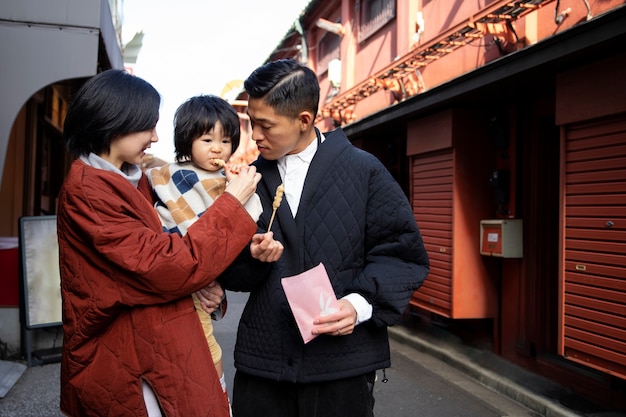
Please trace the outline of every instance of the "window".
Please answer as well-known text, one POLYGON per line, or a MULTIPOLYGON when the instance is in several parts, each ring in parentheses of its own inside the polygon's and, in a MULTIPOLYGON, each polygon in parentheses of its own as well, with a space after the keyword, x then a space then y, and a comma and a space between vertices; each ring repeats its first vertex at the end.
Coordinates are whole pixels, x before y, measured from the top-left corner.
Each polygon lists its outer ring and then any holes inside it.
POLYGON ((334 59, 340 59, 340 50, 341 36, 328 32, 320 39, 318 46, 318 51, 317 70, 318 74, 323 74, 328 68, 329 62, 334 59))
POLYGON ((396 7, 395 0, 360 0, 358 3, 359 15, 360 21, 358 35, 358 41, 361 42, 370 36, 390 21, 395 18, 396 7))

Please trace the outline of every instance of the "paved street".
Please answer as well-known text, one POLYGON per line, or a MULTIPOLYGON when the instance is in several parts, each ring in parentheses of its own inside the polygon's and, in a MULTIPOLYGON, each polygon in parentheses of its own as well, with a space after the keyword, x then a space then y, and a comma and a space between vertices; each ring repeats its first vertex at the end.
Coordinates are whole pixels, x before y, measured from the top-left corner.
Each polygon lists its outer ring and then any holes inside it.
MULTIPOLYGON (((387 383, 382 382, 383 377, 382 372, 378 371, 378 380, 375 386, 375 412, 377 416, 406 417, 410 416, 431 417, 487 417, 510 416, 522 417, 538 415, 512 401, 507 397, 481 385, 473 379, 440 359, 411 347, 392 338, 390 342, 392 349, 392 367, 386 370, 387 383)), ((63 416, 58 410, 59 382, 59 363, 29 368, 4 399, 0 400, 0 417, 50 417, 63 416)), ((245 294, 228 292, 229 303, 227 315, 222 321, 215 323, 215 334, 224 351, 224 361, 228 387, 232 387, 232 380, 234 373, 232 351, 235 339, 237 322, 246 298, 245 294)))
MULTIPOLYGON (((505 397, 477 383, 469 377, 438 359, 391 339, 392 355, 392 367, 384 371, 389 382, 383 383, 383 371, 378 371, 378 380, 375 386, 375 414, 379 416, 406 417, 410 416, 431 417, 466 417, 531 416, 536 415, 505 397)), ((229 303, 227 315, 223 320, 214 324, 214 332, 225 353, 224 361, 228 387, 232 387, 232 380, 234 369, 231 353, 235 342, 237 322, 246 299, 246 294, 228 292, 229 303)))

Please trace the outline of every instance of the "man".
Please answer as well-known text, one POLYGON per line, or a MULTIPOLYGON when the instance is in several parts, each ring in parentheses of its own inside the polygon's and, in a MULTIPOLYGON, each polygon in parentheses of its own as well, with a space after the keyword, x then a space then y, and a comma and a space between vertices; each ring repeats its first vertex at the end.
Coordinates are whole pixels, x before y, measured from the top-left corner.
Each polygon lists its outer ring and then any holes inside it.
POLYGON ((319 101, 319 85, 314 72, 292 60, 279 60, 260 67, 243 83, 249 97, 248 112, 252 126, 252 137, 261 153, 255 164, 262 176, 257 191, 265 208, 258 225, 266 230, 272 216, 272 205, 278 185, 284 184, 284 198, 278 207, 271 229, 275 239, 284 245, 283 257, 271 264, 257 263, 244 253, 219 281, 227 289, 251 292, 240 322, 235 350, 236 373, 233 390, 233 412, 235 417, 288 417, 373 416, 375 370, 390 366, 387 327, 396 323, 408 305, 411 295, 423 282, 429 272, 429 261, 408 200, 395 180, 376 158, 352 145, 341 129, 323 135, 314 127, 319 101), (280 280, 309 270, 320 263, 324 265, 338 300, 338 312, 314 319, 313 341, 304 344, 280 280))

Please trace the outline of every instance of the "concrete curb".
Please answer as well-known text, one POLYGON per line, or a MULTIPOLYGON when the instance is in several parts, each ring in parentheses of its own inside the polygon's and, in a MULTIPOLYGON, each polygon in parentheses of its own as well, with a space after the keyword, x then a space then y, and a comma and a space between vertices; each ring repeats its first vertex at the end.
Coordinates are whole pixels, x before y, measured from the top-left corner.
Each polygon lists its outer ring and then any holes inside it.
POLYGON ((26 365, 22 364, 22 363, 0 360, 0 399, 3 399, 26 370, 27 369, 26 365))
POLYGON ((545 417, 578 417, 583 416, 563 406, 554 400, 540 395, 508 378, 476 364, 472 357, 462 352, 457 348, 446 342, 435 344, 429 338, 420 336, 401 326, 389 327, 389 336, 395 340, 440 359, 453 366, 488 387, 508 397, 529 409, 545 417))

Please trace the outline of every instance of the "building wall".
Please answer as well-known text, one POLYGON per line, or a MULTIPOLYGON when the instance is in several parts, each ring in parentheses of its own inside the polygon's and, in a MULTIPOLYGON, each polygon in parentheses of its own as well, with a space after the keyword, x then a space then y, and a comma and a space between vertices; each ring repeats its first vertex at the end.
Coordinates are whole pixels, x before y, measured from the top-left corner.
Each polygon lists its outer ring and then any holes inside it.
MULTIPOLYGON (((433 273, 411 303, 419 314, 433 315, 463 336, 467 343, 484 345, 517 364, 548 377, 597 402, 616 407, 626 407, 626 380, 605 363, 584 363, 590 357, 568 355, 563 339, 565 321, 560 302, 564 290, 561 237, 563 231, 561 173, 563 126, 625 113, 624 64, 617 40, 605 46, 591 34, 585 38, 581 34, 589 19, 584 1, 544 1, 540 8, 513 19, 511 28, 504 24, 479 26, 475 22, 509 4, 502 1, 465 2, 459 1, 396 1, 396 19, 362 42, 356 41, 359 16, 355 15, 355 2, 345 0, 335 9, 308 10, 307 19, 309 46, 315 48, 315 19, 341 11, 346 32, 341 39, 342 85, 337 97, 322 97, 320 127, 343 126, 354 144, 379 155, 389 141, 407 150, 403 163, 386 163, 399 176, 413 202, 415 213, 426 235, 434 230, 427 246, 433 262, 433 273), (498 258, 480 256, 478 238, 481 219, 523 220, 523 258, 498 258), (393 84, 382 84, 396 70, 395 80, 407 84, 415 82, 397 66, 427 48, 440 48, 437 43, 468 26, 481 36, 461 47, 442 52, 419 69, 422 84, 412 96, 394 95, 393 84), (507 202, 496 202, 490 175, 497 170, 509 171, 507 202), (424 175, 425 165, 449 166, 450 184, 441 182, 446 174, 424 175), (434 206, 422 196, 449 194, 450 207, 434 206), (417 25, 417 11, 424 17, 424 30, 416 43, 417 25), (460 284, 469 282, 482 293, 477 297, 460 284), (548 51, 540 64, 529 51, 548 51), (460 115, 471 115, 471 123, 454 123, 460 115), (450 229, 438 228, 437 216, 451 225, 450 229), (449 135, 445 147, 433 138, 449 135), (484 309, 466 309, 472 302, 482 305, 484 309), (567 41, 577 35, 586 43, 567 41), (441 293, 440 305, 430 304, 441 293), (467 273, 454 274, 470 264, 467 273), (564 45, 550 41, 557 35, 564 45), (511 61, 517 62, 514 70, 506 63, 511 61), (378 82, 381 88, 367 89, 378 82), (453 93, 457 86, 466 90, 453 93)), ((600 349, 610 348, 617 367, 626 365, 622 357, 626 339, 620 324, 609 339, 592 338, 600 349)), ((589 1, 591 23, 624 8, 624 1, 589 1)), ((598 292, 619 300, 620 288, 610 294, 605 289, 598 292)), ((329 91, 327 78, 321 73, 322 92, 329 91)), ((615 308, 622 312, 625 303, 617 301, 615 308)), ((624 266, 618 266, 620 277, 625 279, 624 266)))
MULTIPOLYGON (((18 221, 21 216, 55 213, 56 187, 65 174, 67 160, 63 145, 55 141, 60 135, 62 112, 54 111, 62 96, 67 103, 69 90, 83 83, 86 78, 108 68, 122 68, 122 55, 113 23, 108 0, 28 0, 20 1, 0 0, 0 65, 0 90, 4 93, 0 104, 0 237, 9 237, 13 242, 19 234, 18 221), (54 98, 51 92, 61 92, 54 98)), ((11 357, 18 356, 22 344, 20 338, 20 311, 18 261, 17 250, 11 249, 11 256, 2 256, 2 272, 0 276, 0 291, 3 295, 0 307, 0 341, 7 349, 1 353, 11 357)), ((40 328, 33 337, 34 349, 61 345, 57 329, 50 333, 40 328)))
POLYGON ((17 236, 18 229, 17 220, 23 213, 24 179, 24 163, 25 145, 26 141, 24 136, 26 131, 26 108, 23 108, 18 115, 14 123, 8 143, 6 160, 0 188, 0 201, 4 202, 0 207, 0 236, 11 237, 17 236))

